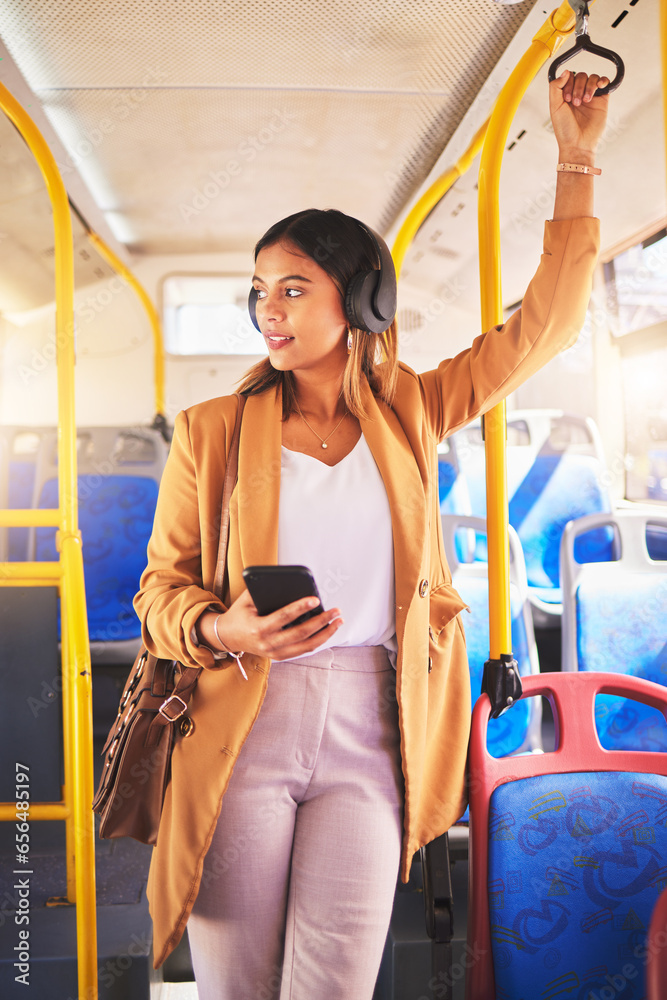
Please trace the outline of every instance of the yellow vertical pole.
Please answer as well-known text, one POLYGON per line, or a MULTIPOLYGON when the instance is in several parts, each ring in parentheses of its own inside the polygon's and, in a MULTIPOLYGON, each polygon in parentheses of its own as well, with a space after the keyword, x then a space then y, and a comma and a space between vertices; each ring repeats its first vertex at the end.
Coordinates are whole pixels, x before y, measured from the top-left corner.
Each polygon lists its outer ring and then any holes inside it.
MULTIPOLYGON (((479 248, 481 291, 482 330, 486 331, 503 322, 500 253, 499 190, 501 161, 510 126, 517 108, 533 78, 566 34, 574 28, 574 15, 569 3, 564 2, 550 17, 534 38, 531 45, 513 71, 499 95, 490 118, 481 158, 479 178, 479 248)), ((490 659, 498 660, 502 654, 512 654, 509 579, 509 544, 505 447, 505 405, 503 401, 485 415, 486 482, 489 592, 490 659)))
POLYGON ((57 359, 59 528, 57 538, 61 569, 61 610, 63 649, 63 712, 65 767, 65 794, 68 871, 68 898, 77 905, 78 994, 88 1000, 97 1000, 97 967, 94 838, 94 826, 91 806, 93 794, 92 729, 92 691, 81 542, 78 525, 76 436, 74 397, 74 376, 73 247, 70 211, 66 190, 54 159, 43 137, 32 120, 4 85, 0 84, 0 106, 23 137, 34 155, 43 175, 53 210, 55 250, 56 336, 57 359))

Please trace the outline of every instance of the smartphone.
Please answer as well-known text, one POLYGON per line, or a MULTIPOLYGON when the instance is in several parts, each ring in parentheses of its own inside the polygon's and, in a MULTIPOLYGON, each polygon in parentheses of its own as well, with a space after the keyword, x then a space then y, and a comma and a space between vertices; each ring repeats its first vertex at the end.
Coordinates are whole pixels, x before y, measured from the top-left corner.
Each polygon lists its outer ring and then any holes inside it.
POLYGON ((265 616, 297 600, 311 596, 317 597, 320 602, 319 606, 308 611, 282 628, 289 628, 299 624, 323 612, 320 596, 312 574, 307 567, 298 565, 247 566, 243 571, 243 576, 249 592, 260 616, 265 616))

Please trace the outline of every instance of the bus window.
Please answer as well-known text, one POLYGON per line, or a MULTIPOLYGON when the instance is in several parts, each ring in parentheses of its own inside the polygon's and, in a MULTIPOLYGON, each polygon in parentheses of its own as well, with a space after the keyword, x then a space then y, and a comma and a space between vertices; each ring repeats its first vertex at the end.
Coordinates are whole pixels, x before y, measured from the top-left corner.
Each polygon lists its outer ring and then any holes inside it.
POLYGON ((623 399, 626 434, 626 497, 630 500, 667 502, 667 407, 665 403, 664 374, 667 369, 667 230, 663 229, 655 235, 618 255, 604 267, 612 335, 620 345, 623 399))
POLYGON ((180 356, 209 355, 266 355, 268 351, 264 339, 251 323, 247 309, 247 299, 251 283, 249 275, 226 276, 205 275, 171 275, 164 279, 162 290, 163 321, 165 349, 168 354, 180 356))
POLYGON ((612 326, 612 336, 622 337, 667 321, 667 230, 662 229, 658 233, 618 255, 604 266, 609 311, 617 320, 612 326))

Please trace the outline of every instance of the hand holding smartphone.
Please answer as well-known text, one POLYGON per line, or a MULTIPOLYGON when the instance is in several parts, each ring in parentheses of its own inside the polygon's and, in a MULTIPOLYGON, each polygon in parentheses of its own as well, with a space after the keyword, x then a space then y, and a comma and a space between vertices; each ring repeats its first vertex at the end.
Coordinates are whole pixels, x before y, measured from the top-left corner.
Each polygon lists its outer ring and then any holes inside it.
POLYGON ((243 577, 251 597, 260 616, 268 615, 300 599, 312 596, 317 598, 320 602, 318 606, 308 611, 282 628, 288 629, 324 612, 320 597, 312 574, 306 566, 286 565, 279 566, 270 565, 266 566, 251 566, 243 569, 243 577))

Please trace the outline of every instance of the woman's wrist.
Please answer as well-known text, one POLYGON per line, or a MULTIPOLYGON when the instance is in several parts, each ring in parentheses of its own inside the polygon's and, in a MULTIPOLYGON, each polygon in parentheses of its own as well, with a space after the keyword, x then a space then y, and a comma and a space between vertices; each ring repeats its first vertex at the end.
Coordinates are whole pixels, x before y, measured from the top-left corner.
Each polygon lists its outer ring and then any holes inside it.
POLYGON ((588 166, 595 166, 596 150, 585 149, 578 147, 559 147, 558 158, 558 162, 576 163, 588 166))
POLYGON ((195 631, 200 642, 215 652, 227 654, 228 650, 222 648, 221 642, 216 635, 214 625, 221 612, 217 611, 207 610, 200 615, 195 624, 195 631))
POLYGON ((205 611, 197 620, 195 624, 195 631, 199 644, 205 646, 213 652, 216 659, 233 658, 236 662, 243 677, 247 680, 248 676, 241 663, 241 657, 245 655, 243 651, 234 651, 225 644, 224 639, 219 633, 218 620, 224 617, 224 613, 220 613, 216 611, 205 611))
POLYGON ((228 654, 233 652, 232 651, 221 636, 219 630, 219 621, 223 614, 217 614, 213 621, 212 628, 220 651, 228 654))

